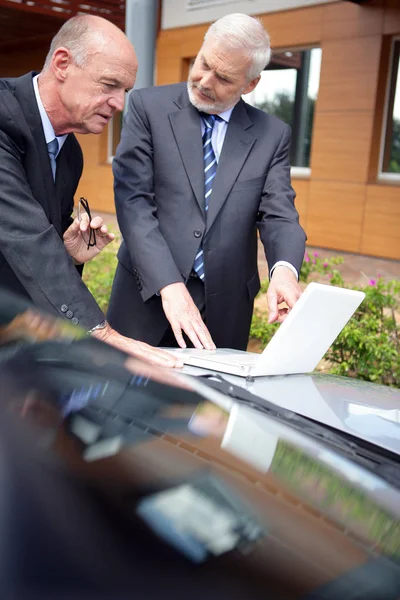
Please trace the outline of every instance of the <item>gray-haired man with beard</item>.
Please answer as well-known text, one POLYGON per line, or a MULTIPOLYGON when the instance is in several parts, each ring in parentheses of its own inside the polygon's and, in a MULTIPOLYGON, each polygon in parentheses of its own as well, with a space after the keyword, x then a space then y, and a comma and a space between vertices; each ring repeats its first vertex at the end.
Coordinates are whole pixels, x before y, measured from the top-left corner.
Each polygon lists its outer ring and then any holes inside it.
POLYGON ((212 349, 216 346, 246 349, 254 301, 260 286, 257 264, 257 228, 272 272, 268 296, 271 322, 284 319, 287 311, 277 306, 284 300, 290 309, 301 294, 297 279, 305 248, 305 234, 299 224, 291 185, 289 160, 290 128, 279 120, 246 104, 240 97, 255 88, 270 57, 269 37, 259 20, 242 14, 232 14, 217 20, 209 29, 189 76, 188 83, 139 90, 132 93, 120 144, 113 165, 117 214, 124 241, 119 253, 119 263, 113 287, 108 318, 113 328, 122 333, 155 345, 186 347, 184 336, 196 347, 212 349))

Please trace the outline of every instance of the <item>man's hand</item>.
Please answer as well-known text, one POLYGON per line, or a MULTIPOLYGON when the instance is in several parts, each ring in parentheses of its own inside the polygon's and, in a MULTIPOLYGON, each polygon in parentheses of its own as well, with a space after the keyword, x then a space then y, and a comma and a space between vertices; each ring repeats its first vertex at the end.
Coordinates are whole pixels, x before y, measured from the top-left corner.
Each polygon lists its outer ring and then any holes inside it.
POLYGON ((65 232, 63 236, 64 245, 68 253, 74 260, 78 264, 85 263, 93 258, 102 251, 104 247, 114 240, 115 235, 109 232, 101 217, 97 216, 93 218, 89 224, 89 216, 85 213, 79 222, 77 217, 65 232), (96 245, 88 248, 87 240, 89 239, 89 232, 92 228, 96 234, 96 245))
POLYGON ((134 357, 147 363, 164 367, 177 368, 183 367, 183 362, 179 359, 166 351, 155 348, 145 343, 128 338, 118 333, 107 324, 104 329, 95 330, 91 335, 109 344, 134 357))
POLYGON ((267 294, 267 298, 269 313, 268 323, 278 322, 281 323, 286 317, 288 313, 302 294, 302 291, 296 278, 294 273, 288 268, 284 266, 279 266, 274 269, 269 286, 267 294), (285 302, 289 308, 278 308, 278 305, 285 302))
POLYGON ((160 290, 164 312, 170 324, 178 344, 182 348, 187 348, 181 331, 184 331, 193 344, 195 348, 203 348, 211 350, 215 349, 215 345, 207 328, 201 317, 200 313, 185 285, 181 282, 177 282, 166 286, 160 290))

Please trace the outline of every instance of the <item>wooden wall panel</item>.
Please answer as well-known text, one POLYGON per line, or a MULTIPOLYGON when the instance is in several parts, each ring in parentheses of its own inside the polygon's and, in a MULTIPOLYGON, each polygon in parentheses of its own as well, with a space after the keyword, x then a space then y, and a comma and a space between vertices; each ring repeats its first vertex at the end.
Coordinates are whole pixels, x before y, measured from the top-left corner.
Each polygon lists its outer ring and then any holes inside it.
POLYGON ((311 161, 312 179, 320 179, 359 183, 367 181, 368 173, 368 160, 372 135, 373 117, 373 111, 326 112, 322 114, 317 110, 314 122, 312 153, 311 161))
POLYGON ((324 182, 310 181, 307 223, 308 244, 329 248, 346 250, 356 252, 360 251, 361 238, 365 204, 365 186, 339 182, 324 182))
POLYGON ((383 30, 384 34, 393 35, 400 34, 400 19, 399 0, 385 0, 385 9, 383 30))
POLYGON ((98 135, 89 134, 85 135, 76 135, 81 146, 84 156, 84 167, 83 174, 74 200, 76 200, 81 196, 86 197, 94 210, 112 213, 115 211, 113 188, 113 178, 111 165, 104 162, 104 145, 106 142, 107 134, 106 129, 102 134, 98 135))
POLYGON ((190 59, 196 56, 202 42, 207 26, 197 26, 188 28, 184 30, 166 30, 160 32, 157 45, 157 55, 159 58, 157 62, 156 77, 156 81, 157 85, 177 83, 187 78, 187 64, 190 59))
POLYGON ((40 71, 44 63, 48 48, 47 44, 45 48, 30 51, 28 55, 25 51, 8 53, 9 52, 4 52, 0 53, 0 77, 18 77, 30 71, 40 71))
POLYGON ((299 46, 313 44, 317 44, 321 38, 322 19, 324 7, 320 5, 311 7, 268 14, 258 15, 271 36, 271 44, 273 48, 282 48, 299 46))
POLYGON ((323 6, 322 33, 323 40, 359 37, 380 34, 383 29, 384 13, 383 0, 374 0, 366 5, 359 5, 349 2, 341 2, 329 5, 323 6))
POLYGON ((366 36, 364 37, 322 41, 322 60, 320 80, 320 87, 318 97, 318 111, 356 111, 373 110, 375 106, 376 90, 378 78, 381 41, 381 36, 366 36))
POLYGON ((178 61, 172 57, 165 56, 158 61, 156 75, 156 81, 157 85, 163 85, 180 82, 182 79, 183 63, 184 59, 178 61))
POLYGON ((292 185, 296 193, 296 198, 295 202, 296 208, 299 214, 300 219, 300 223, 305 230, 307 227, 307 215, 308 207, 309 187, 310 183, 309 180, 299 179, 292 178, 292 185))
POLYGON ((366 195, 366 205, 364 226, 360 251, 367 254, 392 258, 400 259, 400 188, 382 185, 368 185, 366 195))
POLYGON ((204 36, 208 28, 207 24, 188 28, 188 33, 185 37, 180 37, 181 48, 182 56, 187 57, 195 57, 197 54, 203 42, 204 36))

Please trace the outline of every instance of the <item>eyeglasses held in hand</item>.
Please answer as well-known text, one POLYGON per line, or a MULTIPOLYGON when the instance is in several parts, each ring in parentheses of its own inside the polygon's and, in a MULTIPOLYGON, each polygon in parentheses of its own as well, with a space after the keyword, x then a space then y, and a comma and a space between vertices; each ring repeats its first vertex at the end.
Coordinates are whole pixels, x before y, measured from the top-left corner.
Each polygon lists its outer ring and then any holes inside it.
POLYGON ((90 227, 90 223, 92 219, 89 204, 87 198, 81 197, 78 204, 78 220, 81 221, 83 212, 84 210, 87 214, 89 219, 89 227, 86 233, 81 232, 82 237, 84 241, 87 245, 87 249, 96 245, 96 239, 95 230, 90 227))

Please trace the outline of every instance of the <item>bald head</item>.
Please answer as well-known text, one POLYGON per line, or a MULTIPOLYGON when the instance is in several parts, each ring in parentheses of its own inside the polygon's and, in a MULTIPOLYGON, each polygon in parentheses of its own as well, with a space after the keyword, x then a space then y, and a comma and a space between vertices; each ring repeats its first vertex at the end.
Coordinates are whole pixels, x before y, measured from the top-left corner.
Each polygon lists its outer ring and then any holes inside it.
POLYGON ((122 31, 108 20, 92 15, 71 17, 62 27, 53 40, 43 69, 39 76, 39 91, 43 104, 57 135, 73 132, 84 133, 100 133, 117 111, 123 111, 125 92, 132 88, 135 82, 138 65, 134 48, 122 31))
POLYGON ((128 51, 131 51, 132 55, 136 59, 133 47, 125 35, 119 28, 109 21, 101 17, 90 15, 81 15, 73 17, 64 23, 64 24, 52 40, 50 48, 44 64, 43 71, 47 70, 50 66, 54 52, 59 48, 66 48, 70 53, 72 58, 77 66, 83 67, 93 53, 101 53, 105 52, 109 45, 119 46, 128 51))

